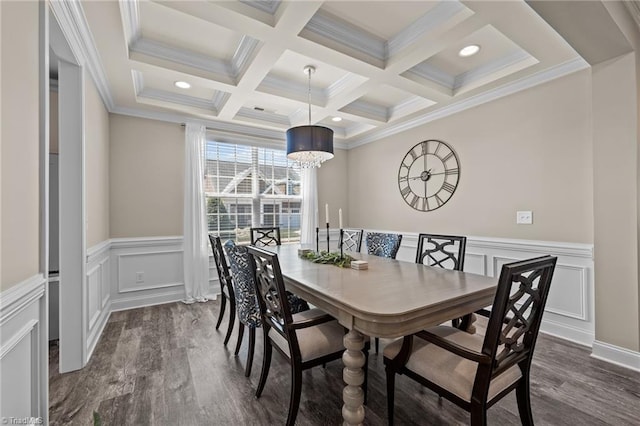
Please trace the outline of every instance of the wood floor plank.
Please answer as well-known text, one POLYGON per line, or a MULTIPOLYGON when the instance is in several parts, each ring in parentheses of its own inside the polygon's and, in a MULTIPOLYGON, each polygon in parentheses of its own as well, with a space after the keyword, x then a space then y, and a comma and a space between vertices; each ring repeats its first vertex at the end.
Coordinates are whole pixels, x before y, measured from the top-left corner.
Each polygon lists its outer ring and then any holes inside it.
MULTIPOLYGON (((50 351, 50 424, 55 425, 70 424, 91 425, 93 411, 99 412, 105 425, 275 425, 285 423, 289 400, 290 366, 275 352, 271 370, 262 398, 256 399, 255 393, 262 363, 262 330, 257 330, 255 359, 251 377, 244 378, 247 344, 246 340, 238 357, 234 355, 236 329, 228 347, 223 345, 228 313, 219 330, 215 330, 219 301, 189 305, 178 303, 154 306, 112 314, 90 362, 83 370, 60 375, 57 369, 58 349, 53 345, 50 351)), ((636 425, 640 404, 640 374, 590 357, 586 348, 550 336, 540 335, 532 366, 531 390, 533 415, 537 425, 623 426, 636 425)), ((342 365, 339 361, 304 372, 301 402, 296 424, 300 426, 336 425, 341 423, 342 365)), ((470 423, 468 413, 407 378, 399 375, 396 379, 396 425, 462 425, 470 423)), ((387 425, 386 402, 386 379, 381 355, 370 354, 369 399, 366 409, 366 425, 387 425)), ((507 396, 488 411, 489 425, 520 425, 515 395, 507 396)), ((482 332, 482 321, 477 327, 482 332)))

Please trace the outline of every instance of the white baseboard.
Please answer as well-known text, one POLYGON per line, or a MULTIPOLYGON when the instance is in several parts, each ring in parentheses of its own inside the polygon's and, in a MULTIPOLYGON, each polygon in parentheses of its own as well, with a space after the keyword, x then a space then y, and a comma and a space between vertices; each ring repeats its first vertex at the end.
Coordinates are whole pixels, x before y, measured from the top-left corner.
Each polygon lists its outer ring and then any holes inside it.
POLYGON ((593 343, 592 352, 591 356, 595 358, 640 372, 640 352, 633 351, 628 349, 595 340, 593 343))
POLYGON ((584 329, 573 327, 569 325, 545 319, 543 315, 540 331, 542 333, 550 335, 573 342, 586 347, 591 347, 595 338, 594 334, 584 330, 584 329))
POLYGON ((151 295, 143 295, 131 296, 123 298, 119 298, 111 302, 111 312, 134 309, 144 307, 176 302, 183 300, 185 296, 184 290, 181 288, 176 290, 161 292, 156 292, 151 295))

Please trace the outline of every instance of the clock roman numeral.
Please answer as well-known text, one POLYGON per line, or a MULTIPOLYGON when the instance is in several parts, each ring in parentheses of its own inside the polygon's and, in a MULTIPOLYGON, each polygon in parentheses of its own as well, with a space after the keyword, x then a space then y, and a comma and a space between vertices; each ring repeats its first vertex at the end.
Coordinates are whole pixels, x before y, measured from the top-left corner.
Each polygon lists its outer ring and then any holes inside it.
POLYGON ((437 142, 436 148, 434 152, 434 155, 436 155, 436 157, 442 145, 440 142, 437 142))
POLYGON ((406 176, 400 176, 399 179, 400 182, 408 182, 408 175, 404 175, 406 176))
POLYGON ((444 201, 437 195, 439 194, 435 194, 434 197, 436 200, 437 206, 439 207, 444 204, 444 201))
POLYGON ((409 152, 409 153, 411 156, 413 161, 415 161, 416 160, 418 156, 414 151, 412 148, 409 152))
POLYGON ((420 197, 419 197, 414 194, 413 198, 410 203, 411 207, 415 209, 417 209, 418 202, 420 197))
POLYGON ((447 182, 444 182, 442 186, 442 189, 447 191, 451 193, 452 193, 455 191, 456 187, 453 185, 447 182))
POLYGON ((401 193, 404 198, 407 198, 407 195, 412 192, 411 191, 410 186, 407 186, 401 189, 401 193))
POLYGON ((443 158, 442 159, 443 162, 446 162, 447 161, 454 155, 453 152, 449 152, 449 154, 448 154, 443 158))
POLYGON ((428 202, 426 197, 421 197, 422 205, 421 210, 425 211, 428 210, 428 202))
POLYGON ((445 175, 452 175, 460 173, 458 168, 453 168, 451 169, 445 169, 445 175))
POLYGON ((428 142, 423 142, 421 143, 422 151, 422 155, 426 155, 428 152, 428 142))

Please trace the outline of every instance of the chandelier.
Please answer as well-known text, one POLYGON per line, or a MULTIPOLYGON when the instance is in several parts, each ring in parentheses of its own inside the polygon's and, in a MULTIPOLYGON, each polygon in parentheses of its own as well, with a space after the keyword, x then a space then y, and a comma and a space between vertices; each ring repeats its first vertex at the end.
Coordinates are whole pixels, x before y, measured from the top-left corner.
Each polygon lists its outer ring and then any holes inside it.
POLYGON ((308 76, 308 111, 309 125, 298 126, 288 129, 286 133, 287 143, 287 158, 293 160, 303 168, 311 168, 320 167, 321 163, 334 157, 333 150, 333 130, 323 126, 311 125, 311 74, 315 72, 315 66, 308 65, 304 67, 304 71, 308 76))

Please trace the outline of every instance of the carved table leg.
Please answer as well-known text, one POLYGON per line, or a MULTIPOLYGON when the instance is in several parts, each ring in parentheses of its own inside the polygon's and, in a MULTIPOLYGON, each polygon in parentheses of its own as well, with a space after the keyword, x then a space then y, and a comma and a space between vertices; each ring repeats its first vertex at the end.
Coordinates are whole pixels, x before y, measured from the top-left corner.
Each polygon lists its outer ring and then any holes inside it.
POLYGON ((342 409, 343 421, 343 425, 362 425, 365 415, 364 405, 364 393, 361 387, 364 381, 364 372, 362 368, 365 364, 365 356, 362 350, 364 346, 364 336, 355 330, 350 330, 345 336, 343 340, 346 349, 342 357, 345 368, 343 370, 343 379, 346 385, 343 391, 343 400, 344 404, 342 409))

